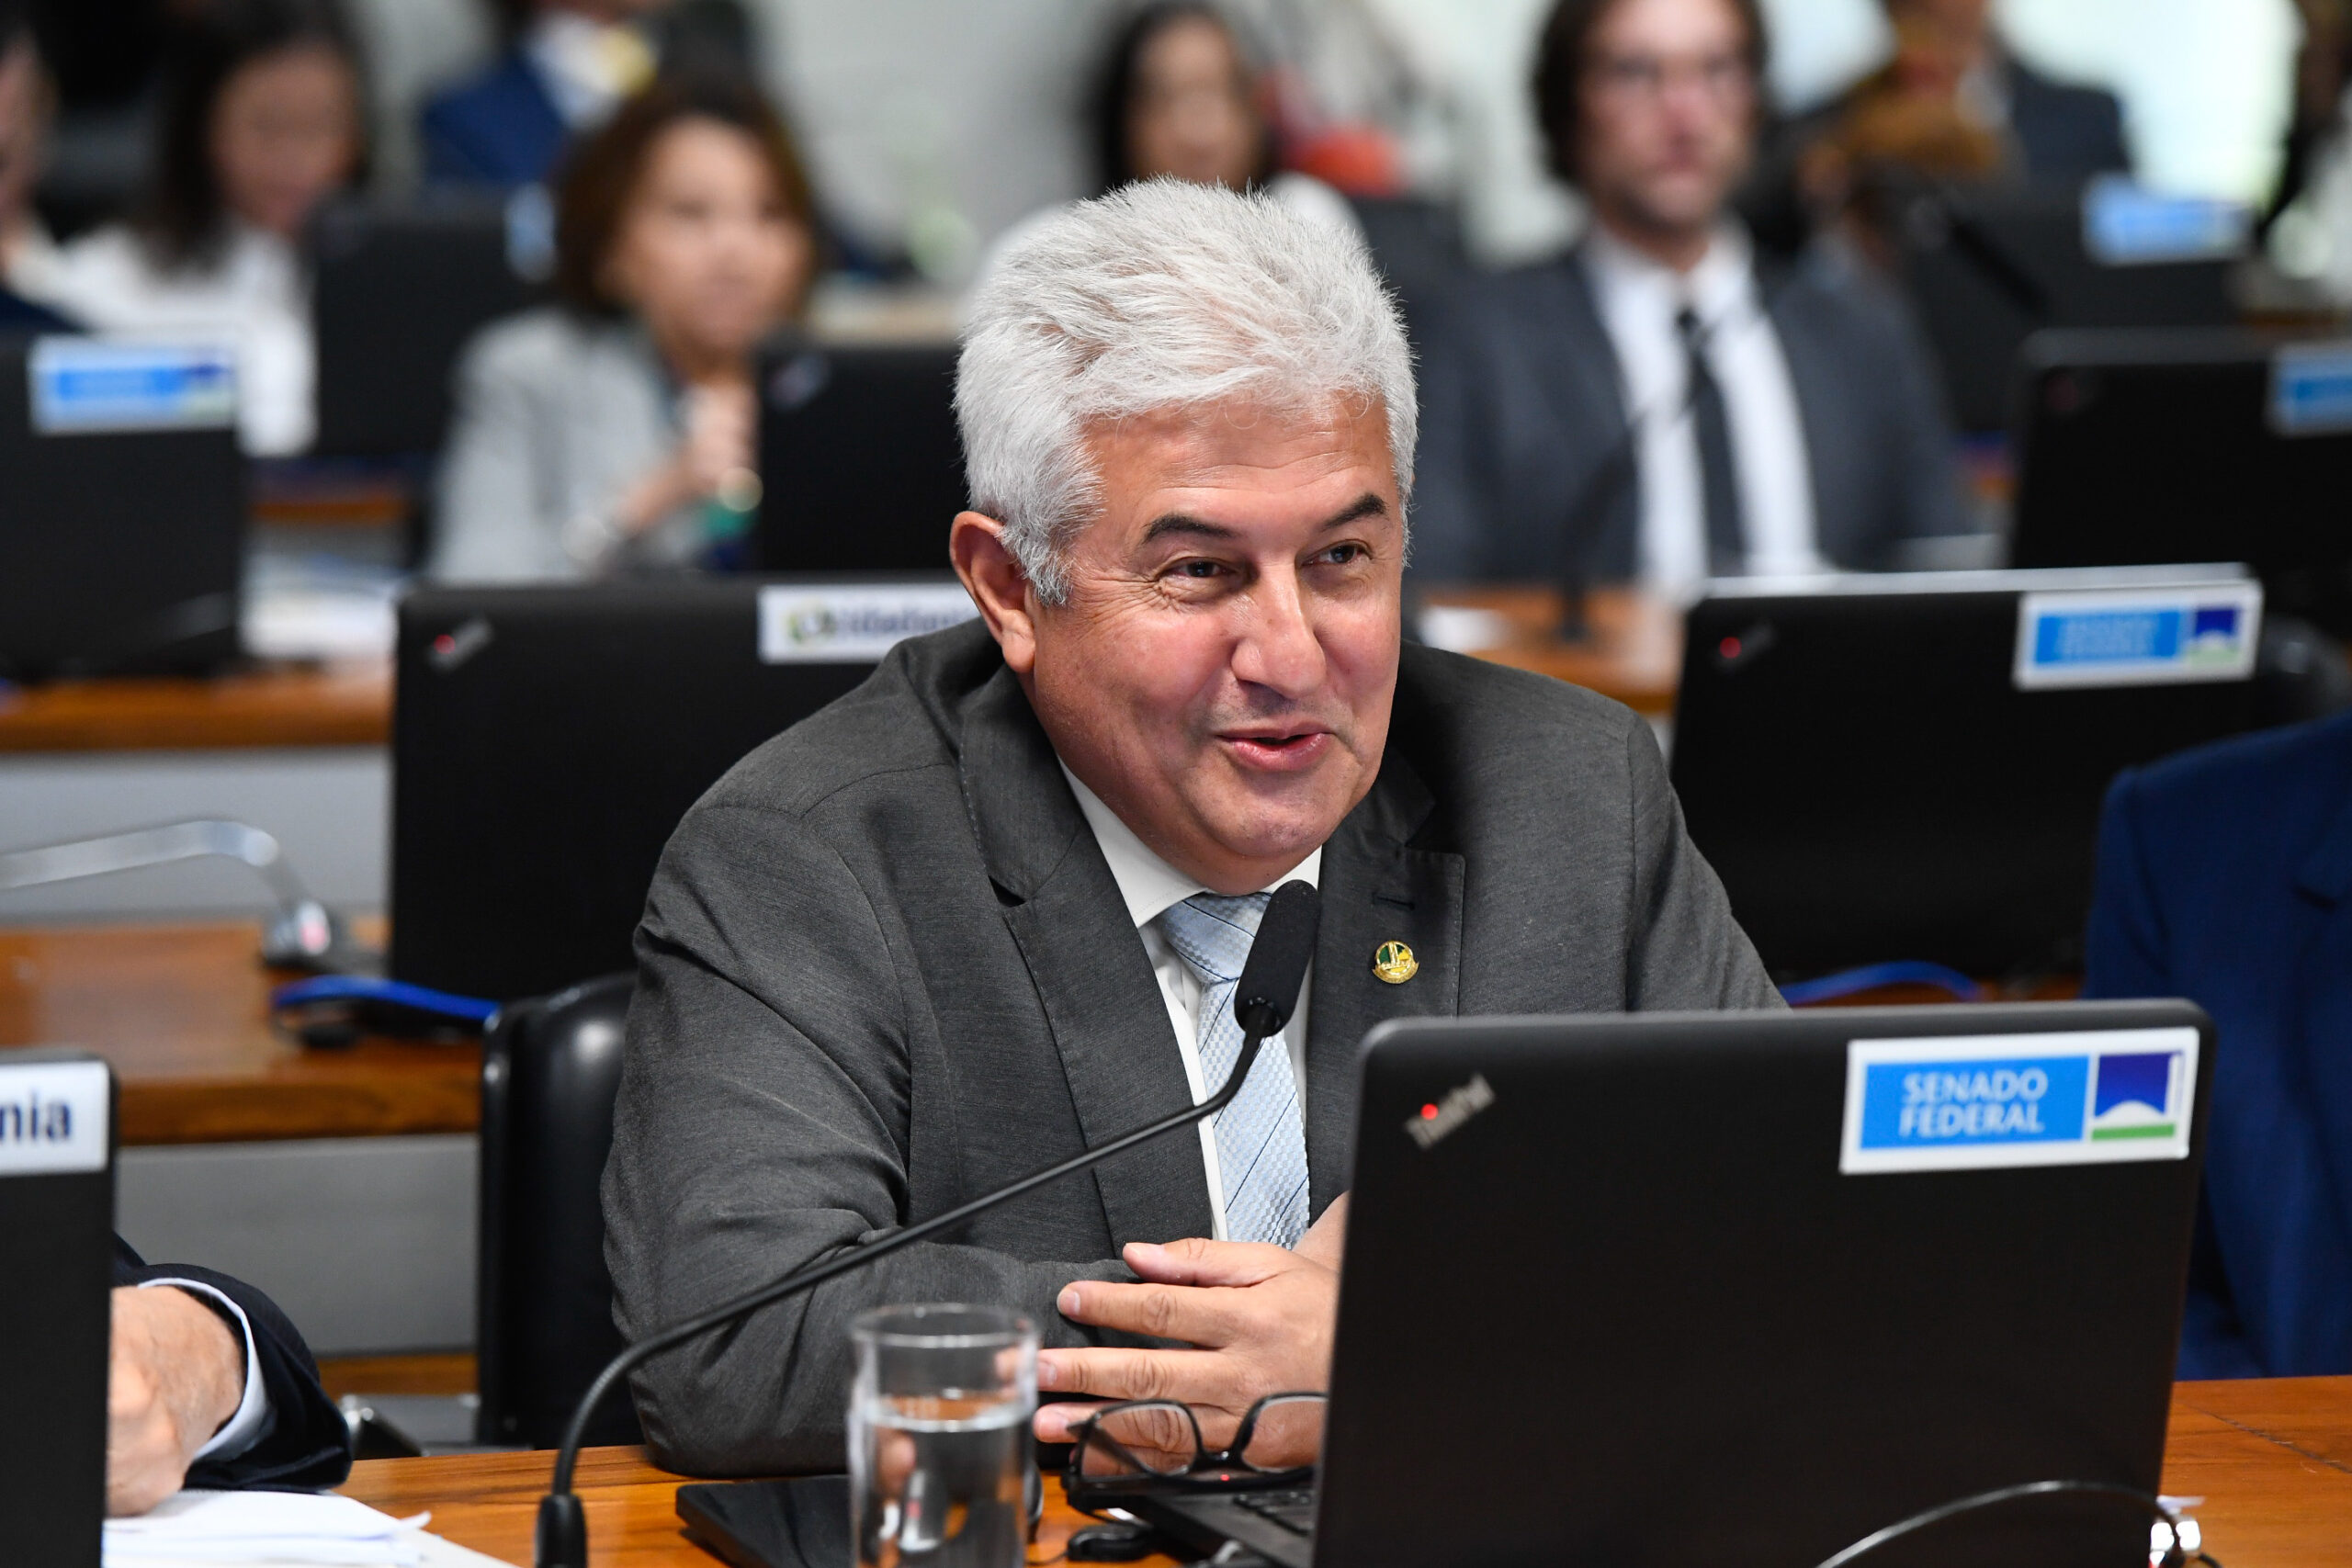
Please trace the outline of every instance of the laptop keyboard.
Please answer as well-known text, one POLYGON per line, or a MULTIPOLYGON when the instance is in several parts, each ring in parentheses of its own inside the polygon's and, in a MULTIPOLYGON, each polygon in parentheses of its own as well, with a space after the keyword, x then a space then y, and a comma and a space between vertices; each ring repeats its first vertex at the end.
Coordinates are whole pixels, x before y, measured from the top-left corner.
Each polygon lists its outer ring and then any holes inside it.
POLYGON ((1314 1494, 1311 1489, 1287 1489, 1272 1491, 1238 1494, 1234 1499, 1236 1504, 1296 1534, 1306 1536, 1313 1534, 1314 1494))

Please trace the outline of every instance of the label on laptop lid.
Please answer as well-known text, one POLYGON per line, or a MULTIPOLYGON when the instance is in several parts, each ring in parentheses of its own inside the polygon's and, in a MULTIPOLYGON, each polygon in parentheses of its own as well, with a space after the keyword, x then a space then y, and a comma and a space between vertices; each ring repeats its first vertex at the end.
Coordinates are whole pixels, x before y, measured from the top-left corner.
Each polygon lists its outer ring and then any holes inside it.
POLYGON ((0 1176, 96 1171, 106 1168, 108 1156, 109 1070, 102 1061, 66 1061, 0 1065, 0 1176))
POLYGON ((28 358, 32 430, 40 434, 93 434, 153 430, 226 427, 233 423, 237 408, 234 353, 226 346, 122 342, 80 337, 49 336, 37 339, 28 358))
POLYGON ((2244 203, 2224 198, 2162 193, 2140 186, 2127 177, 2109 175, 2092 181, 2086 188, 2081 208, 2084 248, 2093 261, 2107 267, 2234 259, 2247 251, 2254 224, 2254 211, 2244 203))
POLYGON ((861 662, 879 660, 902 639, 941 630, 976 617, 978 610, 960 582, 893 584, 774 585, 763 588, 759 600, 759 655, 763 663, 861 662))
POLYGON ((2272 355, 2267 416, 2272 432, 2287 437, 2340 434, 2352 431, 2352 342, 2335 341, 2282 345, 2272 355))
POLYGON ((2248 680, 2254 672, 2263 599, 2259 582, 2243 580, 2170 589, 2121 589, 2020 594, 2013 679, 2016 688, 2028 691, 2140 684, 2168 684, 2248 680))
POLYGON ((2182 1159, 2187 1157, 2199 1040, 2196 1028, 2181 1027, 1849 1042, 1840 1170, 1847 1175, 2182 1159))

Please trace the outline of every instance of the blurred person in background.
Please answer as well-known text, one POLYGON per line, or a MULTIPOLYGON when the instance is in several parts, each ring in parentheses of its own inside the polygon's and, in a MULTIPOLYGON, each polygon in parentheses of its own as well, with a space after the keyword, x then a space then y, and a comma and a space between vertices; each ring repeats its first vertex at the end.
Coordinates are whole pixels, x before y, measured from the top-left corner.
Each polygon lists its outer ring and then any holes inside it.
POLYGON ((34 206, 34 194, 44 166, 55 105, 55 93, 38 43, 25 0, 0 0, 0 284, 4 282, 11 299, 0 302, 0 325, 15 318, 25 297, 45 293, 53 276, 58 252, 50 231, 34 206))
POLYGON ((2303 34, 2297 59, 2293 115, 2287 134, 2283 168, 2263 226, 2266 254, 2272 265, 2288 278, 2314 289, 2322 301, 2339 310, 2352 306, 2352 0, 2296 0, 2303 34))
POLYGON ((780 119, 751 84, 733 74, 687 74, 657 82, 579 147, 558 194, 557 285, 563 302, 488 327, 467 351, 458 372, 452 431, 441 474, 434 575, 471 581, 554 580, 696 569, 742 528, 756 500, 754 350, 763 338, 798 317, 817 261, 812 197, 801 162, 780 119))
POLYGON ((1260 69, 1232 25, 1216 6, 1202 0, 1161 0, 1136 12, 1119 31, 1104 62, 1091 106, 1100 194, 1136 180, 1165 176, 1240 191, 1258 186, 1309 219, 1352 230, 1358 223, 1344 197, 1319 179, 1277 167, 1275 137, 1266 113, 1260 69))
POLYGON ((1802 149, 1826 137, 1860 141, 1886 155, 1907 145, 1918 149, 1923 173, 2069 191, 2100 175, 2131 173, 2119 99, 2102 89, 2060 83, 2025 65, 2007 50, 1991 21, 1991 0, 1883 0, 1896 42, 1892 59, 1834 102, 1792 124, 1786 140, 1802 149))
POLYGON ((301 242, 305 225, 318 205, 360 174, 364 152, 361 80, 351 34, 332 0, 213 0, 175 34, 166 71, 150 189, 133 221, 108 226, 64 246, 43 289, 44 301, 102 333, 205 337, 233 344, 238 355, 240 436, 249 454, 276 457, 304 450, 314 433, 314 359, 301 242))
POLYGON ((2177 1375, 2186 1380, 2352 1373, 2352 711, 2318 721, 2238 737, 2124 772, 2110 786, 2102 814, 2082 994, 2088 998, 2187 997, 2211 1013, 2217 1030, 2201 1194, 2188 1274, 2177 1375))
POLYGON ((1756 0, 1561 0, 1543 34, 1536 70, 1537 107, 1555 174, 1581 190, 1592 216, 1588 235, 1564 256, 1488 279, 1424 322, 1424 422, 1416 509, 1416 569, 1426 581, 1639 581, 1664 594, 1686 596, 1711 576, 1891 567, 1909 540, 1967 531, 1950 424, 1927 353, 1900 302, 1842 254, 1816 249, 1789 265, 1764 262, 1726 201, 1753 160, 1767 42, 1756 0))
MULTIPOLYGON (((1278 167, 1276 137, 1267 115, 1261 70, 1232 22, 1208 0, 1159 0, 1133 11, 1113 36, 1089 104, 1098 195, 1138 180, 1167 177, 1236 190, 1261 189, 1304 217, 1359 235, 1362 223, 1344 196, 1318 178, 1278 167)), ((975 282, 992 273, 998 259, 1060 211, 1059 205, 1029 214, 990 243, 975 282)))
POLYGON ((603 125, 621 102, 652 80, 657 60, 655 45, 640 23, 666 0, 494 0, 503 49, 489 68, 430 98, 419 117, 425 179, 431 182, 510 186, 548 182, 572 138, 603 125))

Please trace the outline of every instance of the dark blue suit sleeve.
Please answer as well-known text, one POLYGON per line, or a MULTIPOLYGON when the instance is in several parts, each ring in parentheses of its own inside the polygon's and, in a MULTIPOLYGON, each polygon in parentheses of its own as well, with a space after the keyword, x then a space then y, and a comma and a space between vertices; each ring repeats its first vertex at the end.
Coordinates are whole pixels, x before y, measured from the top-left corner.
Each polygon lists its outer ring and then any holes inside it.
POLYGON ((271 1409, 270 1420, 254 1445, 236 1456, 203 1459, 191 1468, 185 1483, 189 1488, 312 1490, 338 1486, 347 1476, 350 1466, 348 1430, 339 1411, 322 1389, 315 1361, 299 1331, 269 1298, 248 1284, 211 1270, 182 1265, 147 1265, 118 1236, 113 1282, 119 1288, 167 1278, 184 1279, 212 1287, 237 1303, 248 1321, 271 1409))
MULTIPOLYGON (((2140 807, 2142 773, 2132 769, 2120 775, 2109 790, 2100 820, 2094 898, 2086 941, 2086 970, 2082 995, 2086 998, 2164 998, 2180 993, 2170 969, 2162 910, 2143 850, 2140 807)), ((2178 1375, 2187 1379, 2263 1375, 2237 1314, 2221 1260, 2210 1201, 2200 1192, 2184 1309, 2178 1375)))
POLYGON ((2162 919, 2141 846, 2138 806, 2141 773, 2132 769, 2120 775, 2109 790, 2100 818, 2094 897, 2086 938, 2086 969, 2082 995, 2086 998, 2125 998, 2176 995, 2166 959, 2162 919))

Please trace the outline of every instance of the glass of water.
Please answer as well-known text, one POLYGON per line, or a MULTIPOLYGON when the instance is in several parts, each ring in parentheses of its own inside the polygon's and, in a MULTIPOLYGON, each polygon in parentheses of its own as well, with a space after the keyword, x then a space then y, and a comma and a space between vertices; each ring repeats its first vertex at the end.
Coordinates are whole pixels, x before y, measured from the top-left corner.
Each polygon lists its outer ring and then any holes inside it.
POLYGON ((1029 1424, 1036 1404, 1037 1331, 1027 1318, 1008 1308, 957 1303, 876 1308, 854 1320, 855 1371, 849 1414, 852 1524, 860 1568, 923 1564, 944 1568, 1019 1568, 1024 1561, 1034 1462, 1029 1424))

